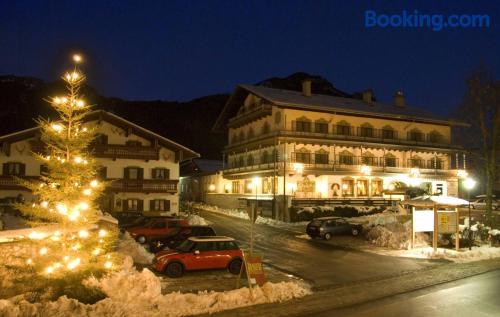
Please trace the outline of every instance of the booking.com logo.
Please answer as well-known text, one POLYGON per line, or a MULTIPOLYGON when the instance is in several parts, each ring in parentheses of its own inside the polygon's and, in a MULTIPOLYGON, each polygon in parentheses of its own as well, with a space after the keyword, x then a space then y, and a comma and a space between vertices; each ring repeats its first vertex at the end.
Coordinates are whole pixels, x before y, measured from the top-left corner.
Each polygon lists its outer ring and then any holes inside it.
POLYGON ((490 28, 490 16, 483 14, 452 14, 448 15, 440 14, 423 14, 418 12, 418 9, 411 12, 404 10, 399 14, 379 14, 372 10, 366 10, 364 16, 364 23, 366 28, 373 28, 377 27, 382 28, 428 28, 434 31, 440 31, 447 28, 490 28))

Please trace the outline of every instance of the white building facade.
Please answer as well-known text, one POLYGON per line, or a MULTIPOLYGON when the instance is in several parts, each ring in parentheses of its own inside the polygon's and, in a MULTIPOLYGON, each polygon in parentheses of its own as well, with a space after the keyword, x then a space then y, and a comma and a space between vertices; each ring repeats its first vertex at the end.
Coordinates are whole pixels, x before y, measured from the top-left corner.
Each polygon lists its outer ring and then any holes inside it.
POLYGON ((460 171, 465 169, 465 155, 461 149, 451 143, 451 130, 453 125, 463 125, 413 107, 407 106, 401 93, 396 94, 394 104, 384 104, 373 101, 371 91, 364 92, 362 99, 348 98, 311 94, 310 82, 305 81, 301 92, 246 85, 238 86, 220 116, 215 127, 227 125, 229 138, 225 151, 225 160, 223 174, 217 176, 207 190, 213 194, 208 197, 208 202, 234 208, 239 204, 237 200, 242 198, 273 201, 273 211, 268 211, 268 215, 277 218, 286 218, 286 210, 294 201, 307 200, 372 201, 386 199, 395 188, 417 188, 427 193, 457 196, 458 192, 460 171))
MULTIPOLYGON (((106 191, 100 199, 100 204, 103 211, 110 212, 138 212, 148 215, 162 215, 175 214, 179 212, 179 197, 178 192, 179 170, 179 162, 183 160, 198 157, 197 153, 181 145, 130 122, 120 117, 105 111, 96 111, 89 114, 85 120, 85 125, 96 130, 96 138, 90 148, 100 168, 99 173, 99 178, 107 183, 106 191)), ((19 177, 27 179, 37 179, 45 169, 42 163, 31 154, 43 152, 44 146, 40 139, 39 128, 34 128, 0 137, 1 148, 0 159, 2 166, 2 174, 0 178, 0 199, 5 206, 14 201, 32 201, 36 199, 29 191, 18 184, 14 177, 19 177)))

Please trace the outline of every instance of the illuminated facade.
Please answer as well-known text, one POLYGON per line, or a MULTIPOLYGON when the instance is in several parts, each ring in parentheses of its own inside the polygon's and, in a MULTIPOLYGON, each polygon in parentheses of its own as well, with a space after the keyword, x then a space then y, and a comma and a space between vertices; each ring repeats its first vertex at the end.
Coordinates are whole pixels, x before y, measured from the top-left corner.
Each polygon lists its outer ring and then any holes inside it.
POLYGON ((236 205, 236 197, 242 197, 272 200, 285 208, 294 199, 307 199, 371 200, 383 198, 384 190, 394 186, 420 187, 428 193, 458 196, 458 171, 465 168, 465 157, 461 149, 451 143, 451 129, 453 125, 463 125, 413 107, 407 106, 402 93, 396 93, 393 105, 373 101, 371 91, 365 91, 360 99, 311 94, 311 81, 304 81, 302 92, 284 90, 248 85, 238 86, 219 117, 214 128, 228 127, 229 140, 225 150, 225 159, 223 173, 208 191, 213 193, 208 202, 236 205))
MULTIPOLYGON (((199 156, 196 152, 128 121, 111 113, 103 111, 94 111, 86 117, 86 126, 96 129, 97 136, 91 147, 92 153, 101 168, 98 177, 108 183, 105 193, 100 199, 102 211, 119 212, 123 211, 144 213, 150 215, 162 215, 175 213, 179 212, 179 197, 178 193, 179 171, 179 162, 185 159, 190 159, 199 156)), ((4 206, 16 201, 35 201, 28 189, 19 185, 15 177, 34 180, 44 173, 44 165, 33 156, 31 152, 42 153, 45 145, 40 140, 39 128, 32 128, 0 137, 2 148, 0 155, 0 162, 3 168, 0 178, 0 202, 4 206)))

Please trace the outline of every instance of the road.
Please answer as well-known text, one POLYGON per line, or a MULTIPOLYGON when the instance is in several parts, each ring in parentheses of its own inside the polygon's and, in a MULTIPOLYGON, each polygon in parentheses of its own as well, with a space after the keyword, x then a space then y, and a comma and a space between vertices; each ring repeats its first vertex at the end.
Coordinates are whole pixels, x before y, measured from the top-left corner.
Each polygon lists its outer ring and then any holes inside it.
MULTIPOLYGON (((264 258, 264 262, 290 274, 300 277, 309 282, 317 289, 327 288, 336 285, 371 279, 375 279, 425 267, 443 264, 438 262, 419 259, 409 259, 385 256, 354 250, 319 240, 308 240, 297 238, 298 233, 265 225, 255 224, 255 231, 256 242, 254 252, 261 254, 264 258)), ((201 216, 210 222, 218 234, 234 237, 244 248, 248 248, 250 225, 248 220, 236 218, 209 212, 202 212, 201 216)))
POLYGON ((404 316, 419 317, 452 316, 456 317, 467 316, 481 317, 492 316, 500 316, 500 270, 498 270, 456 281, 427 288, 417 291, 390 297, 384 299, 366 303, 353 307, 314 314, 314 317, 334 317, 338 316, 347 317, 351 316, 360 317, 375 317, 380 316, 389 317, 404 316))

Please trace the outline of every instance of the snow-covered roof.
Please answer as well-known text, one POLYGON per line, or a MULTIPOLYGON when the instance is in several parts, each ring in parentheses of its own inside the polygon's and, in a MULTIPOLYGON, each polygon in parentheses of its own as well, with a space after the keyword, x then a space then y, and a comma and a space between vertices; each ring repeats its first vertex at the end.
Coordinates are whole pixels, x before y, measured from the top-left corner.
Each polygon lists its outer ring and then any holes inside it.
POLYGON ((195 237, 191 237, 188 239, 194 242, 207 242, 226 241, 235 241, 235 239, 230 237, 224 236, 199 236, 195 237))
POLYGON ((405 204, 418 207, 443 206, 458 206, 467 205, 469 202, 466 200, 455 197, 449 196, 429 196, 421 196, 411 199, 403 201, 402 204, 405 204))

